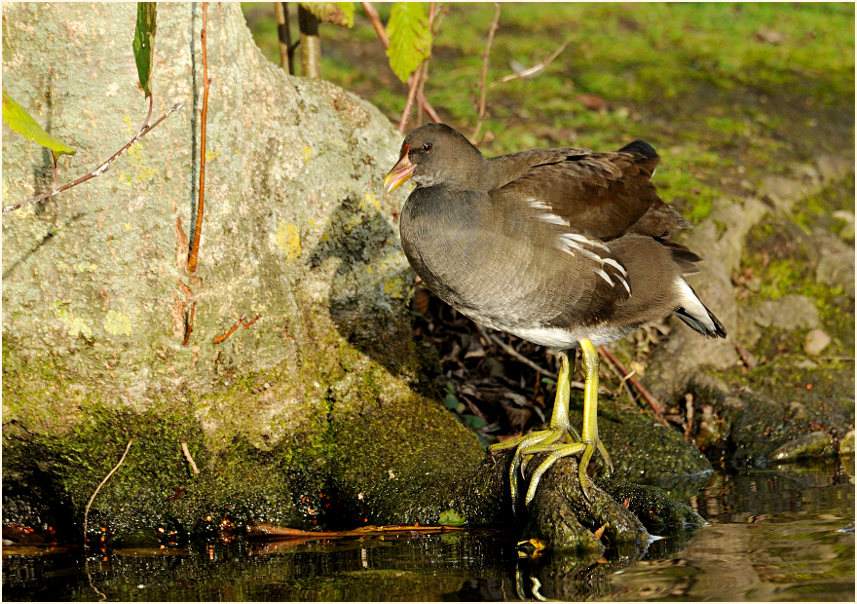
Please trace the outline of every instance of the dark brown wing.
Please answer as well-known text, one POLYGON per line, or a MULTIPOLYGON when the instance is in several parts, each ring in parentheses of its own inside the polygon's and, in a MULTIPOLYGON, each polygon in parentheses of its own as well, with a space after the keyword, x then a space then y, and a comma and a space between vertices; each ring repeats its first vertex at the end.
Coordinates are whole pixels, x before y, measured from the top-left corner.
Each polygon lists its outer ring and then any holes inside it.
POLYGON ((501 171, 513 177, 498 187, 503 191, 561 218, 577 233, 605 241, 616 238, 628 232, 662 238, 669 235, 673 230, 689 226, 684 220, 659 198, 651 179, 660 158, 653 148, 643 141, 635 141, 617 152, 595 153, 573 149, 554 149, 516 154, 490 160, 507 169, 501 171))

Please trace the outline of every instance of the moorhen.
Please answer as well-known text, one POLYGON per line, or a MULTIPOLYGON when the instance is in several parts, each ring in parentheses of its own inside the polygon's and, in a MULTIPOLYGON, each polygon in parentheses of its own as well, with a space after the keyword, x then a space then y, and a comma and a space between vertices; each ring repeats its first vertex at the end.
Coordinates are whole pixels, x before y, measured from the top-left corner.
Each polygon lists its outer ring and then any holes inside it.
POLYGON ((443 123, 428 123, 408 133, 402 146, 400 158, 383 181, 388 193, 410 179, 417 184, 400 213, 400 239, 411 266, 430 289, 443 300, 478 323, 558 351, 560 363, 556 397, 548 430, 537 431, 490 447, 492 451, 517 447, 509 470, 513 507, 517 500, 517 476, 522 457, 544 452, 551 453, 532 474, 524 503, 532 500, 541 475, 560 458, 580 452, 579 481, 588 500, 590 481, 585 471, 596 448, 612 470, 612 463, 597 433, 598 346, 624 337, 642 325, 674 314, 698 332, 708 337, 726 337, 725 328, 700 300, 684 276, 699 272, 694 265, 702 258, 669 238, 674 231, 692 226, 659 197, 651 180, 660 158, 652 146, 638 139, 618 151, 597 153, 573 148, 541 149, 487 158, 460 133, 443 123), (583 426, 579 437, 568 421, 569 365, 566 349, 581 347, 585 374, 583 426))

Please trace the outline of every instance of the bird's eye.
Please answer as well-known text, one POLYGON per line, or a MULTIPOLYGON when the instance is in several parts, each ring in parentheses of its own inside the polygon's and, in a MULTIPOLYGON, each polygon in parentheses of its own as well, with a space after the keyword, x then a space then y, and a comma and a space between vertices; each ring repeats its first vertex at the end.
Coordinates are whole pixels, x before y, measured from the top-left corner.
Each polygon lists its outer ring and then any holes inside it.
POLYGON ((432 146, 432 144, 428 142, 427 142, 422 145, 422 150, 425 152, 427 152, 431 150, 432 146))

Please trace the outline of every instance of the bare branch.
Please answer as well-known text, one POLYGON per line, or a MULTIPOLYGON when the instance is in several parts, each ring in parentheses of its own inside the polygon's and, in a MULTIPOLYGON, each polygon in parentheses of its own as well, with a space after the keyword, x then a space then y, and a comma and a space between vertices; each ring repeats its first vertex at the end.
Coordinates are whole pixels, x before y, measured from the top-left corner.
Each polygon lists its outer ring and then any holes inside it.
POLYGON ((177 103, 168 111, 152 124, 148 125, 144 124, 134 137, 124 146, 96 168, 90 172, 73 181, 36 196, 32 198, 3 208, 3 213, 10 213, 28 205, 33 204, 64 191, 97 176, 101 175, 108 171, 111 163, 117 159, 135 143, 158 125, 173 113, 183 107, 183 103, 177 103))
POLYGON ((494 36, 499 26, 499 22, 501 11, 501 3, 495 2, 495 13, 488 32, 488 36, 485 49, 483 53, 483 57, 480 84, 480 95, 477 122, 471 137, 472 142, 478 143, 478 137, 480 133, 486 113, 486 82, 490 53, 493 42, 494 36))
POLYGON ((379 14, 371 2, 361 2, 361 4, 376 32, 385 50, 389 47, 389 39, 384 26, 381 21, 379 14))
POLYGON ((399 133, 404 133, 417 91, 420 78, 425 65, 424 61, 411 76, 408 81, 408 85, 409 89, 404 109, 403 110, 398 127, 399 133))
POLYGON ((561 46, 545 59, 541 62, 529 68, 513 74, 510 74, 491 83, 488 87, 489 89, 506 82, 527 77, 538 73, 543 70, 564 51, 570 42, 570 40, 566 40, 561 46))
POLYGON ((201 36, 203 75, 203 100, 201 114, 200 157, 199 190, 196 218, 193 237, 187 263, 187 273, 194 276, 197 270, 198 258, 204 210, 204 199, 206 164, 206 146, 207 116, 210 82, 207 72, 207 14, 208 2, 202 2, 202 23, 201 36))
POLYGON ((664 426, 669 426, 663 415, 664 410, 662 406, 622 364, 614 355, 603 346, 599 346, 598 351, 601 356, 610 363, 614 365, 621 373, 625 375, 627 380, 647 402, 652 410, 657 420, 664 426))

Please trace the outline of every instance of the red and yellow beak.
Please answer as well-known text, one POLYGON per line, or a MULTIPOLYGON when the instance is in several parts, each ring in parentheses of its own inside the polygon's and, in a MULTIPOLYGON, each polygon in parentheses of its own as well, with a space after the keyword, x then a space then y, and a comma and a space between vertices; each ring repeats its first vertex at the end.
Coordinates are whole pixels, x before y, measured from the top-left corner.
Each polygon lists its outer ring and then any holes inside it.
POLYGON ((417 165, 409 161, 408 153, 409 149, 407 143, 402 146, 402 154, 398 161, 386 176, 383 182, 386 193, 390 193, 411 178, 413 172, 417 165))

